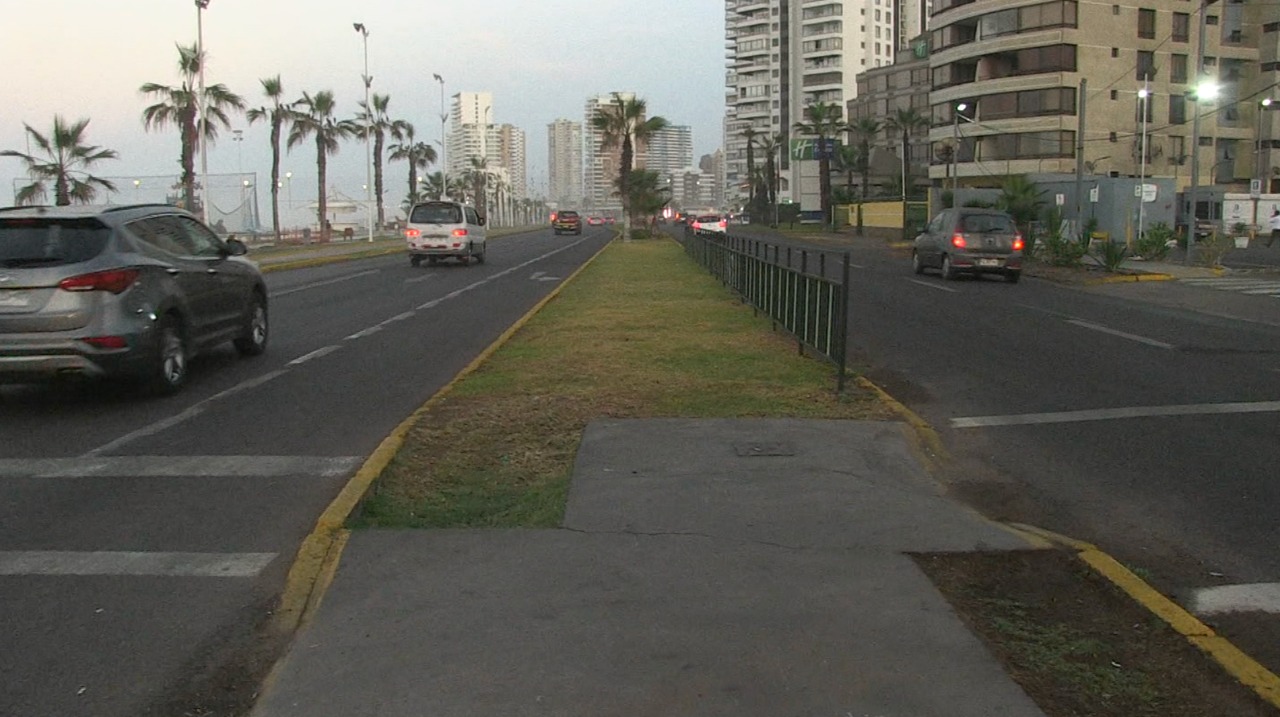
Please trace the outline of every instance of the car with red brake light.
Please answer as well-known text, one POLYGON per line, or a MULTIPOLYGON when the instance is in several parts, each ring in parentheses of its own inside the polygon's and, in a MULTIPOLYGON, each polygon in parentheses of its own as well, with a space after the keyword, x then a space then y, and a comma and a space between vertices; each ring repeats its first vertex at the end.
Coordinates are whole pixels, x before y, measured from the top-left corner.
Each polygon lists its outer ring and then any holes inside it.
POLYGON ((697 216, 690 225, 695 231, 699 230, 723 233, 727 232, 727 222, 726 218, 720 215, 707 214, 697 216))
POLYGON ((563 233, 581 234, 582 230, 582 217, 577 211, 571 210, 563 210, 558 212, 553 222, 553 229, 555 234, 559 235, 563 233))
POLYGON ((485 221, 472 206, 463 203, 446 200, 436 200, 415 204, 410 210, 404 234, 411 265, 417 268, 425 258, 431 266, 446 258, 453 258, 465 264, 472 262, 484 263, 487 249, 485 221))
POLYGON ((590 226, 603 226, 605 223, 605 219, 601 217, 597 216, 589 216, 587 219, 587 224, 590 226))
POLYGON ((1019 282, 1022 266, 1024 240, 1013 219, 1008 213, 996 210, 966 207, 946 209, 937 215, 914 240, 912 255, 913 270, 919 275, 929 269, 937 269, 944 279, 953 279, 963 273, 979 277, 983 274, 999 274, 1011 283, 1019 282))

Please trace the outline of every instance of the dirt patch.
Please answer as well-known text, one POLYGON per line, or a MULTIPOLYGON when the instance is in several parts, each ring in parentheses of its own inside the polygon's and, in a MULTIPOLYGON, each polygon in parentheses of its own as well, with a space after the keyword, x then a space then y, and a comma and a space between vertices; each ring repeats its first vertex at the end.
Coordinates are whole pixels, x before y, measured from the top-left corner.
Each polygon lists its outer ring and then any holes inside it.
POLYGON ((1057 550, 917 555, 916 561, 974 632, 982 639, 1015 680, 1049 717, 1275 717, 1280 713, 1229 675, 1216 663, 1069 552, 1057 550))

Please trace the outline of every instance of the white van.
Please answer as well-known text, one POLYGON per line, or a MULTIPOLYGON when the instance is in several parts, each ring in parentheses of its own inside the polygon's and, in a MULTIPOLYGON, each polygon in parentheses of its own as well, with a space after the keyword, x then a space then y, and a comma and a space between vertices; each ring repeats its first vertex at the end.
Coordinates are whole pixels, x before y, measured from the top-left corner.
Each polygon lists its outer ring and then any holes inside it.
POLYGON ((461 202, 446 200, 420 202, 411 208, 404 233, 411 264, 417 268, 425 257, 429 264, 435 264, 442 258, 453 257, 465 264, 473 260, 483 264, 485 259, 486 243, 485 220, 479 216, 474 208, 461 202))

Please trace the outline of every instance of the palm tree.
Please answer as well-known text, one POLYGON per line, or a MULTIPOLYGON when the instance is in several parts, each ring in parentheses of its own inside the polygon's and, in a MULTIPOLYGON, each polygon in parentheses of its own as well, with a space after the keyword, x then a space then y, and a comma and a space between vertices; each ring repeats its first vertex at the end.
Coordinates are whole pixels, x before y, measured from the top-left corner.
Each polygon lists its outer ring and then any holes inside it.
POLYGON ((1012 175, 1005 178, 1001 187, 1001 194, 996 202, 996 208, 1008 212, 1018 226, 1024 236, 1030 244, 1030 225, 1037 217, 1043 203, 1042 196, 1045 193, 1024 175, 1012 175))
POLYGON ((881 122, 870 118, 860 118, 849 125, 847 131, 858 136, 858 144, 861 154, 861 194, 864 202, 868 196, 871 152, 870 142, 882 129, 881 122))
POLYGON ((639 169, 633 171, 629 179, 629 206, 633 207, 638 216, 652 217, 659 213, 670 201, 671 188, 664 183, 661 174, 655 171, 639 169))
POLYGON ((760 149, 765 153, 765 172, 767 176, 765 185, 767 194, 767 204, 772 205, 777 204, 778 186, 778 180, 777 163, 785 146, 785 139, 782 133, 764 137, 760 144, 760 149))
POLYGON ((830 139, 844 129, 843 114, 840 104, 819 102, 808 106, 807 111, 809 122, 797 122, 793 127, 797 133, 816 136, 818 140, 819 174, 821 211, 825 222, 830 227, 832 223, 830 161, 831 153, 827 150, 830 145, 830 139))
POLYGON ((55 115, 52 133, 47 137, 25 123, 24 128, 31 142, 42 151, 40 156, 9 150, 0 151, 0 156, 17 158, 26 165, 26 171, 32 183, 21 188, 15 199, 17 205, 34 204, 47 196, 45 181, 52 181, 56 206, 68 206, 74 201, 88 203, 94 199, 99 188, 115 192, 115 185, 108 180, 88 174, 88 170, 99 161, 119 158, 115 151, 84 144, 85 131, 90 120, 86 118, 69 125, 60 115, 55 115))
POLYGON ((294 110, 291 117, 292 125, 286 146, 291 149, 310 137, 314 137, 317 157, 318 190, 317 213, 322 239, 327 242, 330 238, 327 220, 327 191, 326 187, 327 157, 338 152, 341 139, 356 136, 360 128, 351 120, 340 120, 335 117, 335 101, 332 91, 318 91, 314 96, 304 92, 302 99, 293 103, 294 110))
POLYGON ((383 153, 387 135, 398 139, 406 124, 403 120, 392 120, 388 113, 389 95, 381 95, 374 93, 371 98, 372 111, 363 100, 359 104, 361 110, 356 116, 355 120, 361 127, 363 132, 366 127, 374 142, 372 154, 374 177, 374 191, 376 198, 377 215, 376 220, 380 228, 385 222, 385 212, 383 198, 383 153))
POLYGON ((448 175, 442 170, 426 175, 426 184, 425 193, 435 199, 438 200, 447 198, 453 195, 454 191, 458 188, 454 177, 448 175))
POLYGON ((418 168, 425 169, 431 164, 438 160, 438 156, 434 148, 428 143, 415 141, 415 126, 405 120, 397 130, 393 130, 393 137, 399 141, 389 147, 390 153, 389 158, 393 161, 404 160, 409 164, 408 183, 408 193, 415 196, 419 193, 418 181, 419 182, 418 168))
POLYGON ((755 174, 755 170, 754 151, 756 138, 764 134, 763 132, 752 127, 748 127, 739 132, 739 135, 746 139, 746 153, 748 184, 748 205, 754 209, 756 195, 755 191, 756 183, 754 180, 755 174))
POLYGON ((633 166, 635 144, 644 142, 656 133, 668 126, 667 120, 659 116, 646 118, 647 106, 645 100, 632 97, 627 99, 615 91, 612 103, 598 108, 590 120, 592 127, 601 133, 602 138, 600 150, 606 151, 616 148, 620 150, 619 180, 617 185, 623 205, 623 239, 630 239, 631 215, 629 209, 629 181, 633 166))
MULTIPOLYGON (((178 87, 146 82, 140 88, 141 93, 157 97, 160 101, 143 109, 144 129, 162 129, 170 125, 177 127, 181 134, 181 147, 180 164, 182 170, 183 206, 190 211, 196 210, 194 157, 200 143, 199 92, 194 83, 203 60, 195 46, 186 47, 178 45, 179 59, 178 66, 182 81, 178 87)), ((211 145, 217 137, 219 125, 230 128, 229 110, 243 110, 245 101, 222 84, 205 86, 203 101, 205 112, 203 141, 211 145)))
POLYGON ((283 87, 280 76, 260 79, 264 93, 270 102, 267 106, 249 109, 246 114, 250 123, 261 121, 269 122, 271 126, 270 142, 272 155, 271 186, 273 229, 276 240, 280 238, 280 222, 279 207, 281 136, 285 124, 292 115, 290 108, 281 102, 283 87))
POLYGON ((902 145, 902 185, 903 201, 906 201, 911 181, 910 160, 910 136, 919 129, 928 126, 929 120, 912 107, 905 109, 897 109, 892 117, 887 118, 885 124, 888 129, 899 132, 902 145))
POLYGON ((861 147, 857 146, 843 145, 837 149, 835 158, 838 171, 845 173, 845 193, 848 201, 854 202, 853 187, 854 175, 862 165, 862 158, 861 147))
POLYGON ((469 190, 478 214, 483 218, 486 214, 486 196, 487 186, 490 175, 486 158, 474 157, 470 159, 470 166, 463 178, 463 188, 469 190))

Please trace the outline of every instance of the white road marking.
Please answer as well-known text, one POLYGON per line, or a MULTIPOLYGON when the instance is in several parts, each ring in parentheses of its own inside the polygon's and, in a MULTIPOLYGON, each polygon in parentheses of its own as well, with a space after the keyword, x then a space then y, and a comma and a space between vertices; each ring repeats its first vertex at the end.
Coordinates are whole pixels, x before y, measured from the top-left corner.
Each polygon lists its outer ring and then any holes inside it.
POLYGON ((1280 401, 1248 402, 1116 408, 1014 415, 953 418, 950 423, 954 429, 1069 423, 1138 418, 1276 412, 1280 412, 1280 401))
POLYGON ((1233 612, 1256 611, 1275 613, 1280 613, 1280 583, 1262 583, 1219 586, 1195 590, 1192 594, 1190 605, 1191 611, 1197 614, 1206 615, 1233 612))
POLYGON ((277 553, 241 553, 121 552, 16 551, 0 553, 0 575, 15 576, 139 576, 249 578, 255 577, 276 558, 277 553))
POLYGON ((1072 319, 1067 322, 1076 326, 1156 347, 1164 349, 1171 349, 1176 348, 1172 345, 1164 342, 1128 333, 1113 329, 1097 324, 1077 319, 1072 319))
POLYGON ((354 334, 348 336, 343 340, 350 341, 356 340, 370 336, 379 332, 382 330, 383 326, 379 324, 369 327, 354 334))
POLYGON ((529 276, 530 280, 543 281, 560 281, 561 277, 548 276, 543 272, 536 272, 529 276))
POLYGON ((379 269, 373 269, 327 280, 316 282, 310 284, 271 293, 271 297, 274 298, 342 282, 368 275, 379 273, 379 269))
POLYGON ((300 365, 314 359, 322 357, 340 349, 342 347, 335 345, 320 348, 289 362, 290 366, 300 365))
POLYGON ((436 277, 436 274, 425 274, 425 275, 404 280, 404 283, 414 283, 426 281, 430 280, 436 277))
POLYGON ((912 283, 929 288, 955 293, 959 293, 959 290, 954 288, 945 286, 937 283, 911 279, 909 281, 912 283))
POLYGON ((183 478, 196 477, 284 477, 289 476, 330 477, 347 475, 357 469, 363 459, 359 457, 285 456, 261 456, 236 455, 232 456, 126 456, 26 459, 0 459, 0 478, 31 478, 52 479, 86 477, 126 477, 130 478, 163 477, 183 478))
POLYGON ((409 319, 416 315, 416 311, 406 311, 383 321, 378 324, 378 326, 386 326, 401 321, 409 319))

